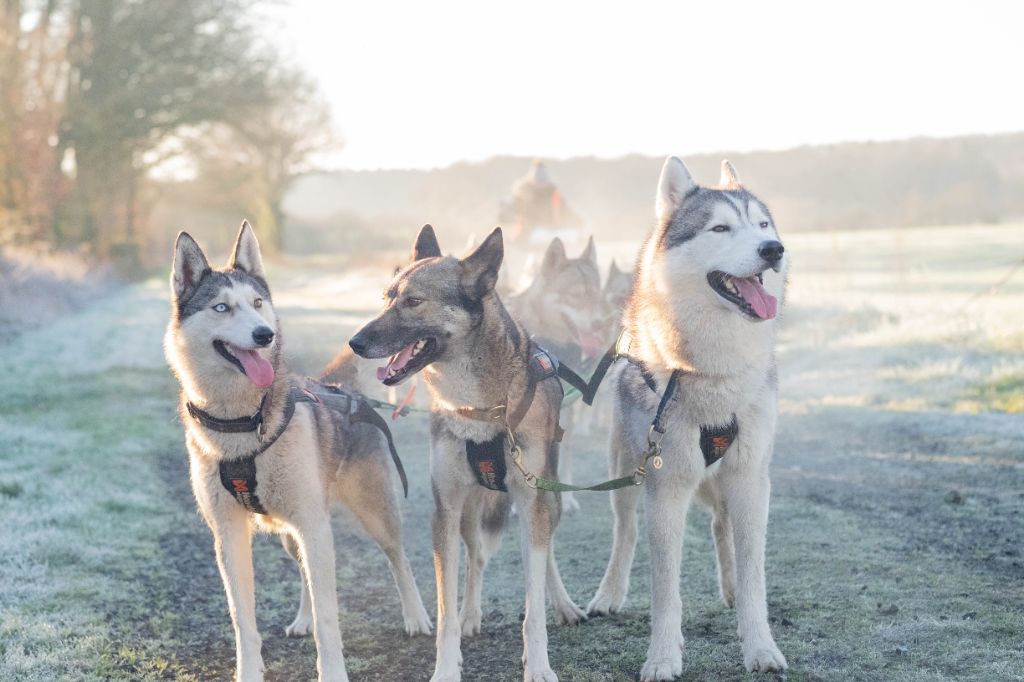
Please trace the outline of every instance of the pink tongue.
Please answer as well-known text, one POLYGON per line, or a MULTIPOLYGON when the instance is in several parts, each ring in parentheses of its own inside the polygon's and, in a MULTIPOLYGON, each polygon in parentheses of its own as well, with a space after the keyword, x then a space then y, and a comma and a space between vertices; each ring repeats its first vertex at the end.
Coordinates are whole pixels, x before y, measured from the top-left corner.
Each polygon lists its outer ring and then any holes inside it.
POLYGON ((246 375, 255 385, 261 388, 267 388, 273 383, 275 375, 274 367, 254 350, 245 350, 232 346, 231 351, 242 365, 246 375))
POLYGON ((733 280, 740 294, 751 306, 760 319, 773 319, 777 312, 777 299, 765 290, 755 276, 743 279, 735 277, 733 280))
POLYGON ((378 380, 382 381, 387 378, 388 371, 392 369, 397 370, 402 370, 412 357, 414 348, 417 342, 413 342, 406 347, 386 365, 381 367, 377 368, 376 372, 378 380))

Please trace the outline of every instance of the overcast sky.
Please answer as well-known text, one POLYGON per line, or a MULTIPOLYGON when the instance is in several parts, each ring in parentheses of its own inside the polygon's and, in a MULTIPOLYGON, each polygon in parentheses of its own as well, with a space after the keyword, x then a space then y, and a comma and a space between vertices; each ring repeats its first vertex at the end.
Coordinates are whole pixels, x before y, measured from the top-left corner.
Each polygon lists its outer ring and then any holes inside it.
POLYGON ((344 2, 296 0, 285 11, 282 39, 318 80, 331 105, 345 145, 326 165, 351 168, 429 168, 501 154, 555 157, 582 155, 615 156, 636 152, 654 155, 777 148, 843 141, 1024 130, 1024 3, 1020 0, 954 2, 889 0, 766 2, 727 1, 683 2, 516 1, 344 2))

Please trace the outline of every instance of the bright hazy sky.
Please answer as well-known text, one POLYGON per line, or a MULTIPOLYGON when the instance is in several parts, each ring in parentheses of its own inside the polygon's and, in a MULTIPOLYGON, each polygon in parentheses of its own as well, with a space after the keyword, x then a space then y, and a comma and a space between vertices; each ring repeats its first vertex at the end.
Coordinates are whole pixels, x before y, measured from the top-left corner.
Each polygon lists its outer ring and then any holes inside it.
POLYGON ((582 155, 615 156, 636 152, 655 155, 776 148, 843 141, 1024 130, 1024 0, 958 2, 889 0, 778 2, 715 1, 691 2, 588 1, 506 2, 433 0, 416 2, 296 0, 285 11, 282 41, 318 80, 333 109, 345 146, 326 165, 351 168, 429 168, 501 154, 553 157, 582 155))

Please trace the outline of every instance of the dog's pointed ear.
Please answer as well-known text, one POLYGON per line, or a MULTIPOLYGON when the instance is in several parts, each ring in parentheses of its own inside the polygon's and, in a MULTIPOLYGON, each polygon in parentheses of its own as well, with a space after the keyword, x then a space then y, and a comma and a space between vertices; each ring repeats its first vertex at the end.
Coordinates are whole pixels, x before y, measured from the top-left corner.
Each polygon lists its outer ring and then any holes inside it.
POLYGON ((426 223, 421 229, 414 244, 411 258, 413 262, 427 258, 443 256, 441 250, 432 226, 426 223))
POLYGON ((580 257, 581 259, 591 261, 596 265, 597 263, 596 245, 593 236, 591 235, 583 252, 580 257))
POLYGON ((461 271, 460 283, 464 292, 476 300, 481 300, 495 289, 498 279, 498 274, 503 258, 503 241, 501 228, 497 227, 488 236, 472 253, 460 261, 461 271))
POLYGON ((622 271, 618 268, 617 263, 615 259, 613 259, 609 268, 607 281, 609 282, 621 275, 622 271))
POLYGON ((738 174, 732 164, 727 160, 722 159, 721 170, 719 185, 721 189, 740 189, 741 183, 738 174))
POLYGON ((555 237, 549 244, 544 254, 541 265, 541 274, 549 274, 556 271, 567 259, 566 251, 563 242, 559 237, 555 237))
POLYGON ((697 187, 685 165, 678 157, 670 156, 665 161, 659 181, 656 199, 656 215, 660 223, 666 223, 682 203, 685 197, 697 187))
POLYGON ((180 299, 185 297, 194 290, 206 272, 210 270, 209 264, 202 250, 196 241, 187 232, 179 232, 175 244, 175 250, 171 274, 171 290, 175 299, 180 299))
POLYGON ((232 269, 239 269, 253 276, 265 280, 266 277, 259 244, 253 229, 247 220, 243 220, 236 241, 233 251, 229 260, 228 267, 232 269))

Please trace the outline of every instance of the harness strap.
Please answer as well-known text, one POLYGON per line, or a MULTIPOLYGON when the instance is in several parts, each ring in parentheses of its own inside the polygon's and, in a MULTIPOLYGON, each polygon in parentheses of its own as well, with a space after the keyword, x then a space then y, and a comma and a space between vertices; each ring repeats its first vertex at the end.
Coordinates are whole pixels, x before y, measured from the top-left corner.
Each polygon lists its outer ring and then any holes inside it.
POLYGON ((271 447, 287 428, 294 415, 298 389, 292 389, 288 394, 282 421, 269 438, 260 436, 261 444, 253 451, 241 457, 219 462, 219 473, 222 484, 235 499, 240 504, 249 512, 266 515, 266 511, 256 493, 257 484, 255 458, 271 447))
MULTIPOLYGON (((402 483, 404 495, 408 498, 408 479, 387 423, 373 408, 370 403, 335 386, 314 382, 316 386, 326 389, 326 393, 313 392, 296 386, 289 390, 281 422, 270 436, 259 435, 260 445, 254 450, 241 457, 219 462, 219 474, 223 486, 247 511, 264 515, 268 514, 256 494, 256 458, 271 447, 284 433, 294 416, 296 404, 300 402, 321 404, 330 409, 339 409, 349 415, 352 422, 369 424, 381 431, 387 443, 389 451, 402 483), (327 403, 338 399, 346 401, 344 407, 327 403)), ((194 406, 188 403, 188 410, 191 416, 208 428, 229 433, 238 433, 257 430, 263 426, 262 408, 266 400, 264 395, 258 421, 250 417, 228 420, 216 419, 201 411, 210 421, 193 413, 194 406), (255 427, 242 429, 241 425, 244 420, 255 423, 255 427), (229 424, 225 429, 219 428, 225 424, 229 424)))
POLYGON ((664 422, 664 413, 676 390, 681 372, 680 370, 674 370, 670 376, 664 393, 661 397, 652 425, 652 429, 660 434, 664 434, 666 428, 664 422))
POLYGON ((408 479, 394 442, 393 436, 385 419, 374 410, 376 402, 362 396, 349 393, 334 384, 327 384, 312 380, 308 380, 316 387, 324 389, 326 393, 297 389, 300 401, 321 403, 329 409, 335 409, 347 414, 353 423, 363 423, 372 426, 380 431, 386 440, 391 457, 402 483, 404 496, 408 497, 408 479), (332 407, 331 402, 337 403, 332 407))

